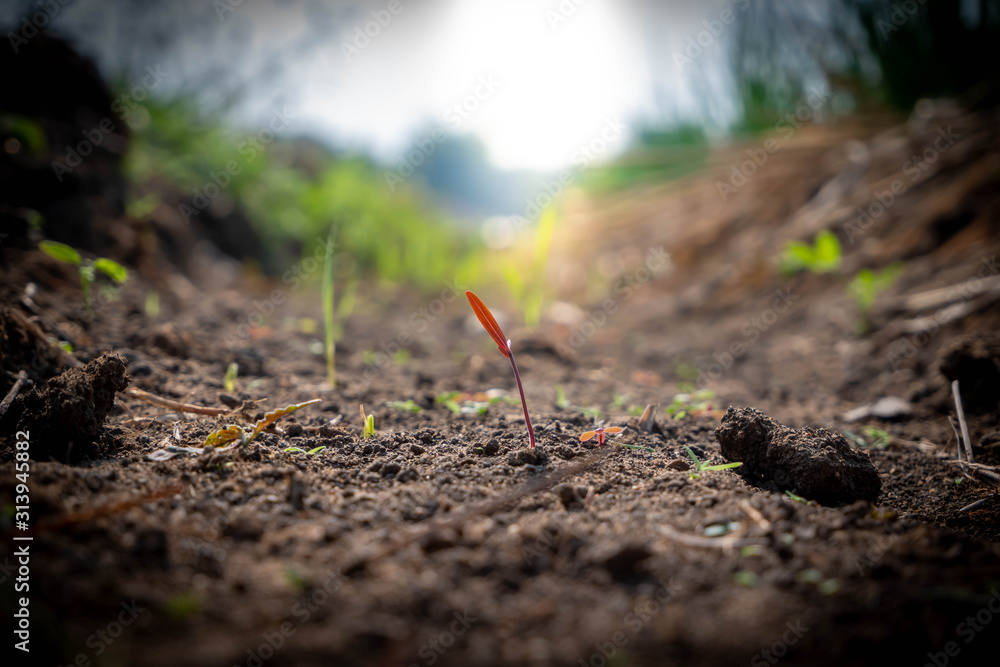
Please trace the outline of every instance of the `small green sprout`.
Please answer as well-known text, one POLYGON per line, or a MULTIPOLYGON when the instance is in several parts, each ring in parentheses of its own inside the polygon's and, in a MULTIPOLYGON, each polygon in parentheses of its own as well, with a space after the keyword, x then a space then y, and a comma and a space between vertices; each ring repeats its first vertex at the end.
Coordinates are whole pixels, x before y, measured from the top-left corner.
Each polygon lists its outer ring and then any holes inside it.
POLYGON ((228 366, 225 374, 224 383, 225 388, 228 393, 234 393, 236 386, 236 382, 238 371, 238 364, 235 362, 231 362, 228 366))
POLYGON ((758 584, 759 578, 755 573, 748 571, 741 571, 733 574, 734 583, 739 586, 752 588, 758 584))
POLYGON ((561 409, 569 409, 572 407, 570 403, 567 398, 564 388, 561 384, 555 385, 556 395, 556 405, 561 409))
POLYGON ((88 312, 92 312, 91 288, 99 272, 111 279, 118 287, 128 281, 128 271, 118 263, 108 258, 100 257, 94 260, 82 258, 79 252, 70 246, 57 242, 44 240, 39 243, 39 249, 46 254, 55 259, 78 267, 85 306, 88 312))
POLYGON ((168 616, 175 620, 180 620, 196 614, 201 611, 203 604, 201 599, 197 593, 193 591, 189 591, 174 596, 165 602, 165 610, 168 616))
POLYGON ((695 472, 689 473, 689 477, 693 479, 700 477, 699 473, 711 471, 718 471, 736 468, 741 466, 743 462, 734 462, 707 466, 703 464, 689 447, 685 444, 684 448, 689 456, 692 460, 695 466, 695 472))
POLYGON ((786 244, 780 260, 780 270, 787 275, 808 271, 815 273, 829 273, 837 270, 840 265, 842 254, 841 246, 837 237, 833 232, 826 230, 817 235, 813 245, 797 241, 791 241, 786 244))
POLYGON ((805 569, 799 572, 797 576, 798 581, 804 583, 818 583, 822 580, 822 576, 818 569, 810 568, 809 569, 805 569))
POLYGON ((817 587, 820 593, 826 596, 835 595, 840 589, 840 582, 836 579, 826 579, 817 587))
POLYGON ((845 431, 843 435, 857 447, 863 449, 869 448, 884 449, 890 444, 891 436, 885 431, 873 426, 867 426, 861 429, 861 435, 857 434, 851 431, 845 431))
POLYGON ((158 317, 160 312, 160 300, 158 291, 154 290, 151 290, 146 293, 144 308, 146 316, 151 319, 154 319, 158 317))
POLYGON ((298 594, 300 594, 306 590, 308 583, 301 574, 291 566, 285 566, 283 569, 283 574, 290 587, 298 594))
POLYGON ((865 334, 871 329, 871 311, 877 295, 891 286, 898 277, 903 267, 902 263, 895 263, 877 273, 869 269, 863 269, 857 273, 847 288, 848 294, 854 302, 859 314, 857 328, 859 336, 865 334))
POLYGON ((393 354, 393 362, 398 365, 404 365, 409 362, 412 357, 410 351, 402 347, 393 354))
POLYGON ((420 413, 423 409, 411 399, 406 400, 408 401, 394 401, 389 403, 389 406, 398 409, 414 413, 420 413))
POLYGON ((344 323, 353 311, 358 284, 358 280, 351 280, 345 286, 339 301, 335 303, 335 293, 334 278, 335 258, 334 254, 336 229, 332 227, 327 237, 322 285, 322 300, 324 319, 324 353, 326 360, 328 381, 332 389, 336 387, 335 355, 336 343, 343 335, 344 323))
POLYGON ((808 503, 807 499, 801 496, 795 494, 787 490, 783 493, 789 498, 794 501, 804 503, 808 503))
POLYGON ((713 524, 706 526, 702 534, 707 537, 721 537, 737 529, 739 526, 739 522, 730 522, 723 524, 713 524))
POLYGON ((292 446, 284 449, 283 451, 288 452, 297 452, 306 454, 311 456, 316 454, 326 449, 326 446, 320 446, 307 451, 297 447, 292 446))
POLYGON ((363 438, 367 439, 375 435, 374 415, 366 415, 363 404, 360 404, 360 412, 363 422, 363 438))
POLYGON ((437 403, 444 405, 448 410, 454 414, 461 414, 461 407, 456 400, 457 397, 461 396, 461 393, 457 391, 453 391, 440 395, 435 399, 437 403))
POLYGON ((713 406, 712 399, 716 398, 714 391, 705 389, 687 393, 682 393, 674 395, 672 403, 665 410, 666 413, 676 420, 682 419, 689 414, 700 414, 711 413, 713 406))

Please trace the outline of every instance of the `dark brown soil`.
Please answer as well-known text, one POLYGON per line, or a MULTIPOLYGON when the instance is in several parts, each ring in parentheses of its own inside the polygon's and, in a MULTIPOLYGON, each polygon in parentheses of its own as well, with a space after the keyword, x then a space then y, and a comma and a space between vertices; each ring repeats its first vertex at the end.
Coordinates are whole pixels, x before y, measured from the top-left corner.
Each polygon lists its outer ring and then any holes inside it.
POLYGON ((853 448, 844 436, 827 429, 792 429, 778 424, 758 410, 751 408, 729 408, 716 432, 723 457, 732 462, 741 462, 739 473, 755 481, 764 483, 778 492, 789 491, 826 505, 843 505, 858 501, 876 502, 882 489, 879 475, 867 455, 853 448))
MULTIPOLYGON (((842 283, 813 274, 784 279, 745 261, 728 265, 718 259, 763 230, 734 214, 717 248, 685 256, 702 238, 672 248, 677 273, 636 286, 592 332, 552 321, 529 335, 510 328, 540 446, 531 452, 509 367, 459 298, 445 304, 422 335, 414 336, 410 316, 428 302, 411 295, 363 299, 338 348, 338 387, 330 390, 314 338, 284 319, 318 315, 318 299, 296 292, 264 326, 244 326, 275 286, 253 290, 219 276, 208 285, 183 282, 156 319, 143 314, 143 278, 88 319, 71 276, 32 252, 4 249, 1 288, 5 303, 18 304, 28 282, 41 286, 35 297, 38 326, 73 338, 76 359, 92 364, 63 376, 55 352, 4 317, 2 390, 29 365, 35 382, 4 421, 31 432, 30 572, 31 660, 17 664, 249 665, 729 665, 993 664, 1000 642, 1000 502, 996 486, 959 464, 948 416, 954 408, 938 354, 998 325, 996 306, 979 308, 917 340, 888 315, 906 295, 967 279, 999 244, 995 228, 975 220, 925 252, 910 255, 904 280, 873 315, 870 335, 860 337, 842 283), (808 428, 835 451, 840 474, 854 468, 860 481, 830 487, 807 476, 777 481, 764 453, 740 452, 747 470, 693 471, 686 445, 707 465, 727 462, 715 436, 723 407, 753 406, 788 428, 808 428), (322 400, 279 421, 275 429, 232 451, 187 452, 225 424, 250 424, 265 411, 315 398, 322 400), (714 404, 673 420, 662 411, 678 390, 681 363, 707 371, 718 362, 714 404), (121 393, 108 412, 108 392, 124 389, 119 357, 134 387, 177 401, 233 410, 219 418, 172 411, 121 393), (844 422, 846 411, 890 395, 905 398, 908 410, 893 418, 844 422), (631 427, 603 448, 578 436, 593 427, 595 407, 609 424, 631 427), (847 449, 840 433, 861 434, 867 425, 886 430, 889 439, 864 452, 847 449), (746 323, 767 318, 779 288, 797 297, 774 327, 746 323), (656 429, 643 430, 628 410, 658 403, 656 429), (72 449, 86 461, 62 455, 77 426, 98 446, 72 449), (232 360, 240 365, 234 396, 225 396, 224 373, 232 360), (364 439, 358 405, 375 415, 376 436, 364 439), (410 334, 409 359, 389 359, 402 333, 410 334), (887 353, 898 338, 914 349, 901 360, 887 353), (440 398, 447 395, 466 410, 455 413, 440 398)), ((977 463, 999 464, 997 411, 968 410, 977 463)), ((3 518, 4 618, 15 611, 13 511, 3 518)), ((686 195, 637 194, 635 208, 666 210, 686 195)), ((14 467, 5 462, 0 482, 5 499, 15 497, 14 467)), ((959 363, 970 405, 977 375, 959 363)), ((4 460, 13 459, 14 438, 9 425, 3 436, 4 460)), ((916 205, 902 198, 893 216, 916 205)), ((602 220, 628 219, 631 208, 602 220)), ((813 153, 817 173, 829 167, 813 153)), ((763 172, 754 188, 770 187, 763 172)))
MULTIPOLYGON (((113 407, 117 393, 123 391, 129 382, 125 374, 126 364, 124 359, 115 354, 103 354, 83 368, 72 368, 52 378, 41 388, 36 388, 14 400, 5 418, 16 430, 29 432, 32 445, 32 455, 39 460, 52 460, 64 462, 76 462, 97 458, 101 453, 100 443, 105 433, 105 419, 113 407)), ((8 451, 3 458, 9 462, 12 458, 12 452, 8 451)), ((9 436, 12 427, 4 429, 9 436)), ((109 447, 114 450, 116 446, 112 442, 109 447)))

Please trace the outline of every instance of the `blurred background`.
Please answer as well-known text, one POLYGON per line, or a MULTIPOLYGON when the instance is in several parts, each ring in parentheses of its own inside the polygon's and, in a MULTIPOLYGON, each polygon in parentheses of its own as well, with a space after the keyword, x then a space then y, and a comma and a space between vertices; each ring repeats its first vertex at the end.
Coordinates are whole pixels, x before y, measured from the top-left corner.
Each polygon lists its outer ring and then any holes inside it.
MULTIPOLYGON (((204 287, 203 267, 227 267, 247 281, 258 275, 288 284, 335 233, 338 284, 372 293, 437 292, 449 281, 483 290, 531 326, 547 321, 572 326, 584 313, 560 306, 560 299, 596 304, 649 259, 649 250, 666 247, 670 270, 653 273, 683 305, 706 302, 706 290, 786 270, 809 273, 808 262, 795 265, 795 253, 832 228, 846 254, 867 247, 848 236, 859 211, 935 139, 938 130, 997 105, 995 46, 1000 30, 1000 3, 987 0, 811 0, 804 2, 589 0, 433 1, 187 0, 162 5, 124 0, 5 2, 0 14, 7 42, 0 57, 5 84, 0 97, 0 216, 12 239, 41 235, 124 262, 168 294, 175 289, 157 276, 169 265, 204 287), (695 292, 682 271, 695 265, 706 271, 695 292), (901 127, 909 140, 888 139, 884 132, 901 127), (745 238, 737 233, 770 228, 781 231, 745 238)), ((966 188, 930 219, 934 248, 974 220, 966 188)), ((995 156, 991 140, 968 142, 951 156, 957 164, 975 164, 975 150, 995 156)), ((988 170, 975 190, 978 203, 994 205, 995 173, 988 170)), ((888 266, 899 257, 867 246, 868 257, 848 267, 888 266)), ((967 130, 988 132, 994 121, 979 119, 967 130)), ((317 285, 321 271, 306 271, 300 278, 317 285)), ((906 218, 917 199, 888 216, 906 218)))

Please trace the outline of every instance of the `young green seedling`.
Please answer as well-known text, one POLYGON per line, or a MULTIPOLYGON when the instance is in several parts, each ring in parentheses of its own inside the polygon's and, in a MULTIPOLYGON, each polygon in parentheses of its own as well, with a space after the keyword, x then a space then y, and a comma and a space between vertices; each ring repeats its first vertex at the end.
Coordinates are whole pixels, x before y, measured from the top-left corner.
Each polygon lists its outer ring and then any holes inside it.
POLYGON ((506 338, 494 317, 479 297, 470 291, 466 291, 467 298, 478 319, 496 343, 500 352, 510 361, 519 391, 527 428, 529 433, 530 447, 535 448, 535 438, 528 411, 521 381, 512 350, 511 341, 506 338))
POLYGON ((736 462, 707 466, 703 464, 689 447, 685 444, 684 448, 689 456, 692 460, 695 466, 695 472, 689 473, 689 477, 693 479, 701 476, 698 473, 709 471, 718 471, 736 468, 741 466, 743 462, 736 462))
POLYGON ((97 276, 97 272, 101 272, 119 286, 128 280, 128 271, 119 264, 111 259, 100 257, 95 260, 83 259, 77 250, 68 245, 52 241, 42 241, 38 244, 40 250, 51 257, 58 260, 78 267, 85 306, 88 312, 92 312, 91 287, 97 276))
POLYGON ((331 228, 326 242, 324 269, 322 281, 322 294, 324 341, 323 347, 327 368, 328 381, 332 388, 336 388, 336 375, 335 364, 336 344, 342 336, 346 320, 353 311, 358 284, 358 280, 351 280, 345 283, 341 298, 335 303, 334 271, 336 260, 334 253, 336 245, 335 240, 337 229, 331 228))
POLYGON ((228 367, 224 379, 224 384, 225 388, 228 393, 234 393, 238 371, 238 364, 235 362, 231 362, 228 367))
POLYGON ((285 452, 297 452, 306 454, 311 456, 316 454, 326 449, 326 446, 320 446, 307 451, 297 447, 292 446, 284 449, 285 452))
POLYGON ((620 427, 609 427, 607 428, 599 427, 594 430, 583 433, 580 437, 580 441, 583 442, 590 440, 596 436, 597 438, 599 448, 602 447, 606 439, 606 434, 616 434, 621 433, 624 429, 620 427))
POLYGON ((359 404, 360 412, 363 422, 363 438, 366 439, 371 437, 375 434, 374 415, 366 415, 363 404, 359 404))

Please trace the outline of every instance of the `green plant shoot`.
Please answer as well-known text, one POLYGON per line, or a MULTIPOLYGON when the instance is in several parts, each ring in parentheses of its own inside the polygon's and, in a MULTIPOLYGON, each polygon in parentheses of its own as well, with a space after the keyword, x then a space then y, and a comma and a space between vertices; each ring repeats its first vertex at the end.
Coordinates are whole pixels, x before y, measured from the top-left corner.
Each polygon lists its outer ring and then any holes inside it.
POLYGON ((238 371, 238 364, 235 362, 231 362, 227 368, 225 375, 224 382, 225 388, 228 393, 233 393, 235 390, 238 371))
POLYGON ((335 356, 334 321, 334 262, 335 230, 331 229, 327 239, 324 268, 322 291, 324 322, 324 351, 326 360, 328 380, 332 388, 336 388, 335 356))
POLYGON ((335 298, 335 265, 336 229, 332 228, 328 235, 325 251, 324 271, 322 281, 322 291, 324 334, 324 352, 327 368, 328 381, 332 389, 336 387, 335 355, 337 342, 342 338, 345 323, 354 308, 359 281, 355 279, 349 280, 345 283, 339 302, 335 298))
POLYGON ((44 240, 39 243, 39 249, 43 252, 56 260, 71 264, 78 268, 85 305, 88 312, 92 312, 91 286, 95 282, 98 272, 103 274, 119 286, 125 283, 128 279, 128 271, 118 263, 110 259, 101 257, 94 260, 82 258, 79 252, 70 246, 57 242, 44 240))
POLYGON ((902 269, 902 263, 896 263, 877 273, 869 269, 863 269, 859 271, 848 285, 847 292, 854 302, 859 314, 858 331, 860 335, 866 334, 871 326, 870 314, 876 298, 879 293, 887 289, 894 283, 902 269))
POLYGON ((363 404, 360 404, 360 412, 363 422, 363 438, 367 439, 375 435, 374 415, 366 415, 363 404))
POLYGON ((791 241, 786 244, 780 260, 780 268, 783 273, 792 274, 804 271, 809 271, 815 273, 829 273, 835 271, 839 268, 842 255, 841 247, 837 236, 828 229, 817 235, 813 245, 797 241, 791 241))
POLYGON ((684 448, 696 467, 694 472, 689 473, 689 477, 693 479, 700 477, 699 473, 711 471, 718 471, 736 468, 741 466, 743 462, 733 462, 725 464, 720 464, 708 466, 704 465, 686 444, 684 448))

